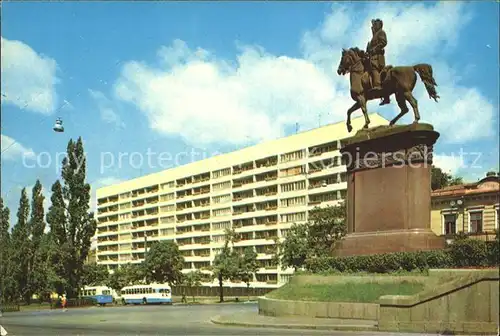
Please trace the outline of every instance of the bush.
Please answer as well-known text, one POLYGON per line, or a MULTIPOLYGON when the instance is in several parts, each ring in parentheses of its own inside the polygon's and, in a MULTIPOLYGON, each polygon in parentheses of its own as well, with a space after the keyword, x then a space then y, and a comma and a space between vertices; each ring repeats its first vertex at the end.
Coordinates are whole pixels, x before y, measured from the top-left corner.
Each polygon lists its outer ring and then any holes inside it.
POLYGON ((0 310, 2 313, 11 312, 16 312, 20 311, 20 305, 16 303, 2 303, 4 304, 0 305, 0 310))
POLYGON ((457 239, 449 249, 428 251, 406 252, 401 252, 362 256, 336 257, 319 257, 307 259, 305 265, 306 270, 313 273, 330 273, 341 272, 350 273, 358 272, 381 273, 424 271, 433 268, 450 268, 499 266, 499 243, 497 234, 497 240, 493 242, 486 242, 474 239, 457 239))
POLYGON ((480 240, 472 239, 461 239, 453 242, 449 250, 449 253, 453 261, 455 267, 488 266, 488 254, 486 242, 480 240))

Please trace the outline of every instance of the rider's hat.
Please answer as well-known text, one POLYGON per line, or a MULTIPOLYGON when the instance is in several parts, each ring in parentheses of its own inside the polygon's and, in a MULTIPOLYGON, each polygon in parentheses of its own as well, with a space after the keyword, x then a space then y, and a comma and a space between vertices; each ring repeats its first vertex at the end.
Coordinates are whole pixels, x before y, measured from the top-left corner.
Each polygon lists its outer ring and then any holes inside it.
POLYGON ((381 19, 377 18, 378 19, 374 19, 371 21, 372 25, 378 24, 381 28, 383 27, 383 23, 381 19))

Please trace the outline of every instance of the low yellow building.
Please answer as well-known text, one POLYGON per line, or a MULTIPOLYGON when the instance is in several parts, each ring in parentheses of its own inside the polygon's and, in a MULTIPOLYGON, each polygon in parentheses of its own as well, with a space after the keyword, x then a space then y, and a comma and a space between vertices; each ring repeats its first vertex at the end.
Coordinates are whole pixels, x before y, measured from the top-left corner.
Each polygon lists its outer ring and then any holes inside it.
POLYGON ((432 192, 431 228, 438 235, 451 236, 456 233, 463 232, 471 236, 486 240, 493 240, 495 236, 495 231, 500 227, 499 222, 500 218, 499 211, 499 207, 500 177, 493 173, 488 173, 486 177, 477 182, 447 187, 432 192))

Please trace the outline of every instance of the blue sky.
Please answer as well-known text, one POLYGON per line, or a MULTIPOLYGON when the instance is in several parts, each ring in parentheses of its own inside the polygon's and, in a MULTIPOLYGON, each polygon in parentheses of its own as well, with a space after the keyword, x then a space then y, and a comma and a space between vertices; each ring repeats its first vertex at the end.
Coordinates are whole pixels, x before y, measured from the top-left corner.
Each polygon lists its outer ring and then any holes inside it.
MULTIPOLYGON (((498 4, 493 2, 355 3, 301 2, 172 2, 97 2, 17 3, 7 2, 2 5, 2 195, 15 214, 21 187, 31 187, 39 177, 47 191, 59 175, 57 168, 69 139, 82 136, 88 156, 88 180, 95 188, 161 170, 157 157, 161 151, 174 158, 164 168, 289 134, 298 122, 302 130, 345 119, 345 112, 352 103, 348 91, 348 78, 336 75, 341 48, 356 46, 364 48, 370 36, 370 18, 383 18, 389 42, 386 53, 387 63, 397 65, 428 63, 433 66, 441 101, 437 104, 428 98, 420 82, 415 90, 423 121, 432 123, 441 134, 436 149, 436 164, 473 182, 492 169, 498 170, 498 4), (63 117, 66 133, 56 133, 51 130, 56 117, 63 117), (150 150, 153 164, 140 163, 137 158, 150 150), (194 152, 196 156, 176 154, 194 152), (120 151, 123 161, 117 164, 120 151)), ((380 108, 372 101, 368 111, 378 112, 388 119, 396 115, 396 104, 380 108)), ((401 121, 411 123, 411 115, 401 121)))

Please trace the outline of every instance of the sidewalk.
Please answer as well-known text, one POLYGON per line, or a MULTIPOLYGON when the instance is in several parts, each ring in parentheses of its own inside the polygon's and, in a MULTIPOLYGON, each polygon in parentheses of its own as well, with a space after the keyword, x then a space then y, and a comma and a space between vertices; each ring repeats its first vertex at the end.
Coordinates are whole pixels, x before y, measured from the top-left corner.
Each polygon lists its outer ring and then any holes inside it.
POLYGON ((246 313, 238 313, 227 315, 221 315, 211 318, 211 322, 216 324, 232 326, 251 327, 273 328, 296 329, 338 330, 349 331, 378 331, 377 325, 377 321, 365 320, 341 319, 313 318, 306 318, 297 316, 281 317, 277 317, 265 316, 254 313, 244 312, 246 313))

